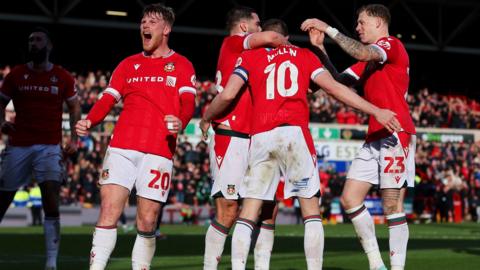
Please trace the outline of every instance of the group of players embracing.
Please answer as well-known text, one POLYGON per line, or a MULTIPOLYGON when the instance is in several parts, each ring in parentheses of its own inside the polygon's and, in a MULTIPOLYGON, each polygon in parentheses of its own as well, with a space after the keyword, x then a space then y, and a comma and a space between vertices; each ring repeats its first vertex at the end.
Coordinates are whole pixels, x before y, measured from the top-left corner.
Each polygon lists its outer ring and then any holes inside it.
MULTIPOLYGON (((341 200, 342 205, 352 222, 369 261, 369 269, 386 269, 380 254, 372 218, 364 204, 364 199, 373 185, 379 185, 390 234, 390 261, 392 270, 404 269, 409 232, 402 204, 406 188, 413 185, 415 142, 415 130, 406 101, 409 79, 409 61, 407 52, 399 40, 389 35, 390 13, 384 5, 372 4, 359 8, 356 28, 360 41, 348 37, 319 19, 306 19, 300 27, 309 35, 312 49, 302 48, 289 43, 287 25, 279 19, 269 19, 262 24, 255 10, 247 7, 234 7, 227 15, 228 36, 223 41, 218 60, 216 76, 217 95, 203 115, 200 125, 205 139, 211 126, 214 134, 210 142, 210 163, 213 181, 211 195, 214 199, 216 214, 207 231, 205 241, 204 269, 217 269, 229 231, 233 227, 231 263, 233 270, 245 269, 253 232, 259 229, 254 251, 255 269, 268 269, 273 245, 277 208, 274 198, 279 180, 284 177, 284 198, 295 197, 299 201, 305 226, 304 245, 307 269, 321 269, 323 264, 324 234, 320 211, 321 195, 316 153, 309 129, 309 111, 307 95, 321 89, 347 105, 371 115, 366 140, 350 167, 341 200), (331 62, 323 44, 326 35, 359 62, 339 74, 331 62), (364 98, 360 97, 351 87, 363 87, 364 98)), ((143 51, 123 60, 114 71, 108 87, 86 117, 76 123, 74 133, 85 137, 90 129, 101 122, 117 102, 123 101, 123 107, 106 153, 100 178, 101 210, 93 237, 90 261, 90 270, 105 269, 117 237, 117 222, 133 187, 137 193, 137 235, 132 253, 132 270, 149 269, 156 248, 155 231, 158 216, 168 197, 172 174, 172 160, 176 145, 177 134, 184 129, 194 113, 196 89, 194 68, 188 59, 169 48, 168 41, 175 18, 174 10, 161 4, 152 4, 145 7, 140 27, 143 51)), ((16 99, 12 90, 5 86, 1 90, 2 100, 16 99)), ((2 168, 1 183, 9 181, 2 168)))

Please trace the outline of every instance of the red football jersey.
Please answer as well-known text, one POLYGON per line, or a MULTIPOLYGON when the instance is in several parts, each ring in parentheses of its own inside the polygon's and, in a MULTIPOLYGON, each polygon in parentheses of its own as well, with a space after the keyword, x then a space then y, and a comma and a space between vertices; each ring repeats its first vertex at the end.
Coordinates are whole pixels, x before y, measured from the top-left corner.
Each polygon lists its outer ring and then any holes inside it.
MULTIPOLYGON (((243 51, 249 49, 248 44, 248 35, 233 35, 225 38, 222 44, 217 64, 216 81, 216 88, 219 93, 223 91, 223 89, 227 83, 229 78, 233 71, 237 59, 243 51)), ((242 89, 242 92, 233 104, 224 112, 220 118, 212 120, 216 123, 221 123, 228 126, 233 130, 244 133, 250 133, 251 101, 250 93, 247 89, 242 89)))
POLYGON ((158 58, 150 58, 141 53, 128 57, 119 64, 112 75, 109 86, 104 92, 112 95, 118 100, 123 99, 123 109, 114 130, 110 146, 159 155, 171 159, 176 146, 176 135, 169 132, 164 121, 164 116, 170 114, 179 117, 180 113, 180 94, 196 94, 195 83, 195 75, 193 66, 189 60, 180 54, 171 51, 167 56, 158 58))
POLYGON ((6 76, 0 92, 4 97, 12 100, 16 112, 15 123, 15 130, 9 135, 9 144, 16 146, 28 146, 36 144, 60 144, 62 135, 62 124, 63 102, 69 99, 77 98, 75 87, 75 81, 71 74, 60 66, 54 65, 49 71, 39 72, 32 70, 27 63, 16 67, 6 76))
POLYGON ((310 80, 315 78, 319 74, 324 71, 323 66, 316 56, 307 49, 289 45, 284 45, 274 49, 270 49, 260 48, 243 52, 238 61, 234 73, 247 82, 251 90, 253 105, 253 109, 251 123, 251 135, 270 130, 283 124, 298 126, 308 130, 309 114, 309 108, 307 100, 307 94, 310 80))
MULTIPOLYGON (((391 110, 395 112, 400 123, 405 131, 411 134, 415 134, 415 127, 410 114, 408 105, 406 100, 409 82, 409 57, 401 41, 392 36, 379 39, 374 45, 379 47, 384 53, 383 61, 381 63, 375 62, 358 62, 345 71, 357 79, 362 81, 364 85, 364 96, 366 100, 381 108, 391 110)), ((374 117, 370 116, 369 121, 369 127, 367 135, 367 141, 377 140, 391 135, 374 117)))

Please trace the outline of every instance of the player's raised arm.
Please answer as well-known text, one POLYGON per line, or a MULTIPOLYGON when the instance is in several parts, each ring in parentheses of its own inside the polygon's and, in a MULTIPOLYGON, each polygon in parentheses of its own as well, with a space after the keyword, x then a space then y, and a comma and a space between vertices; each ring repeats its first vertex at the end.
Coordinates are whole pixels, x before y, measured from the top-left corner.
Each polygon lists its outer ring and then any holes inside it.
MULTIPOLYGON (((325 33, 331 38, 347 53, 354 58, 360 61, 372 61, 381 62, 385 61, 385 55, 381 48, 375 45, 366 45, 356 40, 346 36, 338 31, 337 29, 330 26, 324 22, 315 18, 305 20, 301 26, 302 31, 307 31, 313 28, 325 33)), ((360 25, 365 22, 358 21, 359 26, 360 25)), ((361 35, 363 33, 358 33, 361 35)))
POLYGON ((325 91, 329 94, 333 96, 347 105, 360 110, 366 113, 375 117, 380 124, 381 124, 391 132, 396 131, 400 131, 401 126, 395 116, 396 114, 389 110, 379 108, 362 98, 345 86, 335 80, 328 71, 323 71, 325 72, 320 73, 313 78, 312 77, 313 81, 325 91))
POLYGON ((258 48, 261 47, 277 47, 284 44, 288 44, 288 38, 276 32, 272 31, 262 31, 264 32, 259 32, 250 34, 247 38, 247 48, 252 49, 258 48))
POLYGON ((318 57, 324 66, 331 74, 335 80, 345 85, 350 87, 356 84, 357 80, 351 75, 345 72, 341 73, 337 71, 337 70, 329 58, 323 43, 324 41, 325 33, 318 30, 314 28, 311 28, 308 30, 310 41, 313 46, 312 52, 318 57))

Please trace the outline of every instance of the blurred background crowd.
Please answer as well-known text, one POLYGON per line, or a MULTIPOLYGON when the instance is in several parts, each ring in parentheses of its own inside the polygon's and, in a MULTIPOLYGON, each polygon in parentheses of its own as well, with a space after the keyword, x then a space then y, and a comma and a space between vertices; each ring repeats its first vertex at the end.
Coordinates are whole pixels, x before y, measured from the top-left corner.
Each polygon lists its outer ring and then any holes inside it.
MULTIPOLYGON (((462 210, 462 218, 469 220, 478 220, 477 208, 480 204, 480 143, 429 142, 418 139, 416 155, 416 187, 408 192, 413 204, 413 219, 439 222, 451 222, 453 218, 454 204, 460 201, 462 210)), ((66 169, 65 182, 61 191, 61 204, 66 205, 80 205, 84 207, 91 207, 99 203, 99 189, 97 184, 101 171, 102 159, 114 126, 113 122, 89 136, 80 139, 79 151, 66 159, 66 169)), ((202 141, 196 144, 189 142, 187 136, 181 136, 174 160, 174 170, 169 198, 169 204, 184 205, 186 209, 210 204, 210 194, 211 178, 207 144, 202 141)), ((443 95, 426 88, 411 91, 407 98, 416 127, 454 128, 459 129, 480 129, 480 105, 478 101, 462 96, 443 95)), ((311 123, 367 124, 368 118, 365 114, 352 110, 321 91, 309 97, 311 123)), ((110 72, 94 71, 83 74, 74 74, 81 103, 82 113, 87 114, 108 84, 110 72)), ((332 167, 320 168, 323 196, 324 214, 329 215, 331 199, 340 196, 346 174, 337 172, 332 167)), ((214 81, 197 82, 196 110, 194 117, 199 118, 215 96, 214 81)), ((123 104, 118 103, 110 113, 111 117, 118 116, 123 104)), ((8 66, 0 69, 0 82, 10 70, 8 66)), ((293 202, 279 202, 285 207, 294 207, 293 202)), ((373 189, 370 197, 377 197, 377 192, 373 189)), ((69 140, 66 135, 63 140, 69 140)))

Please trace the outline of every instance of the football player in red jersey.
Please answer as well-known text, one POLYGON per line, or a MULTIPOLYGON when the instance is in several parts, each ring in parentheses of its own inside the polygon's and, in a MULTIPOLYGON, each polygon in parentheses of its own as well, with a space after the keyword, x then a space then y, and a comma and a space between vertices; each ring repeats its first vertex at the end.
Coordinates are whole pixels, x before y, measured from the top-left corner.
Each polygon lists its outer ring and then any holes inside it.
POLYGON ((285 177, 284 197, 288 198, 294 196, 299 198, 305 225, 305 252, 308 269, 321 269, 323 261, 323 251, 324 239, 319 206, 320 184, 313 141, 308 129, 309 115, 308 103, 306 98, 311 80, 341 101, 374 116, 378 121, 392 130, 396 130, 399 124, 392 111, 381 109, 364 100, 344 86, 333 79, 329 72, 325 70, 319 60, 309 50, 290 45, 283 45, 274 49, 262 48, 243 52, 237 61, 237 65, 223 92, 215 98, 203 117, 200 127, 205 134, 210 125, 210 121, 223 112, 235 98, 246 83, 250 86, 253 104, 251 127, 251 145, 248 160, 248 169, 239 193, 244 200, 240 216, 237 220, 232 239, 232 270, 245 269, 250 243, 251 234, 258 218, 259 211, 264 200, 272 200, 281 174, 285 177))
POLYGON ((415 173, 415 129, 406 100, 409 80, 409 57, 401 41, 389 34, 390 12, 386 6, 375 4, 363 6, 359 9, 356 29, 361 42, 347 37, 318 19, 308 19, 301 26, 302 30, 309 31, 312 43, 318 47, 317 53, 338 81, 351 86, 361 81, 365 94, 365 99, 379 107, 394 111, 401 125, 401 131, 393 132, 384 128, 374 118, 370 117, 366 142, 355 158, 349 171, 341 199, 342 204, 353 223, 362 245, 368 257, 371 269, 386 269, 379 251, 372 219, 364 204, 365 197, 373 185, 380 185, 384 211, 388 222, 391 270, 404 270, 409 232, 403 207, 404 196, 407 187, 413 187, 415 173), (345 51, 359 61, 339 75, 327 57, 323 44, 323 33, 327 34, 345 51))
POLYGON ((31 61, 25 64, 17 66, 7 75, 0 91, 0 120, 2 133, 8 134, 8 143, 2 158, 2 163, 0 171, 0 223, 17 190, 28 182, 33 177, 39 184, 42 195, 42 203, 45 215, 44 227, 46 246, 47 260, 45 269, 56 269, 56 264, 60 239, 59 202, 60 186, 63 180, 62 155, 61 143, 62 135, 62 123, 63 103, 66 102, 69 111, 71 131, 71 137, 68 144, 64 146, 63 150, 67 155, 75 152, 77 148, 77 135, 73 127, 80 118, 80 109, 78 97, 75 90, 75 82, 70 73, 61 67, 50 62, 49 56, 53 46, 48 31, 42 28, 37 28, 30 35, 28 41, 28 48, 31 61), (5 121, 5 108, 11 99, 16 110, 16 117, 14 123, 5 121))
MULTIPOLYGON (((251 99, 249 91, 245 88, 236 100, 235 105, 231 106, 227 112, 213 120, 215 133, 210 144, 210 163, 213 181, 211 194, 215 201, 216 215, 206 233, 204 263, 204 270, 217 269, 223 250, 226 238, 238 214, 238 189, 247 169, 247 161, 249 142, 251 107, 251 99)), ((275 47, 287 42, 287 38, 277 32, 269 31, 261 32, 260 21, 256 12, 248 7, 238 6, 229 11, 227 15, 227 27, 229 34, 223 41, 218 60, 216 76, 216 88, 220 94, 233 70, 237 59, 243 51, 264 46, 275 47)), ((261 221, 259 236, 255 248, 255 269, 263 269, 268 268, 274 236, 274 219, 271 214, 276 204, 273 202, 265 204, 264 217, 261 221)))
POLYGON ((117 235, 116 226, 130 192, 135 185, 137 193, 137 235, 132 253, 132 270, 149 269, 155 250, 155 231, 158 215, 167 199, 171 184, 172 158, 175 150, 177 133, 185 127, 193 115, 196 96, 194 68, 188 59, 169 48, 168 42, 175 16, 172 9, 161 4, 152 4, 145 7, 140 27, 140 32, 143 45, 143 52, 128 57, 119 64, 113 73, 108 87, 101 98, 90 111, 86 119, 79 121, 76 126, 78 134, 82 136, 87 134, 89 129, 102 121, 116 102, 123 100, 123 109, 120 115, 105 156, 100 182, 101 186, 101 208, 92 243, 90 269, 104 269, 114 248, 117 235))

